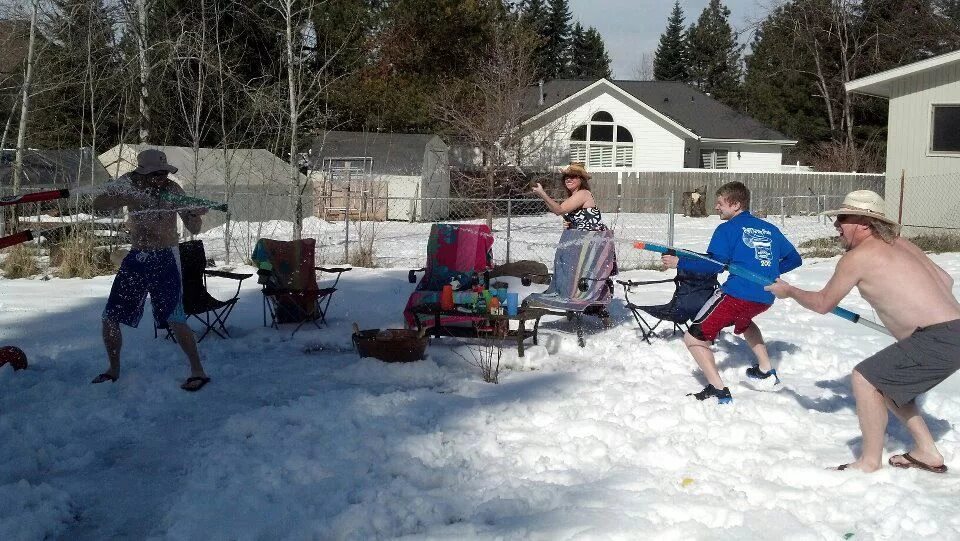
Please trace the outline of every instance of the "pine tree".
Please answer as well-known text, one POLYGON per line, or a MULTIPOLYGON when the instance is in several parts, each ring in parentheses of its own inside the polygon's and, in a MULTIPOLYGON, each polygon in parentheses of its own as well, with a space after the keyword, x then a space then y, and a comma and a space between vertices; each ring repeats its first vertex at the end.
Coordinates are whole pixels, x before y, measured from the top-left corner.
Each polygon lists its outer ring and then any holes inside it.
POLYGON ((570 22, 572 17, 569 7, 568 0, 549 0, 549 14, 545 31, 545 47, 547 55, 543 71, 547 77, 554 78, 562 76, 566 72, 567 54, 571 32, 570 22))
POLYGON ((120 102, 123 72, 113 44, 113 21, 102 0, 58 0, 52 3, 56 14, 49 29, 53 38, 45 52, 43 62, 39 63, 34 90, 36 97, 31 111, 29 141, 31 145, 54 148, 92 145, 92 132, 96 127, 98 147, 103 150, 116 140, 118 132, 117 117, 113 113, 120 102))
POLYGON ((525 26, 539 38, 534 54, 534 61, 537 80, 551 78, 550 72, 554 63, 549 56, 548 45, 546 37, 549 13, 542 0, 525 0, 521 5, 520 13, 521 21, 525 26))
POLYGON ((583 63, 587 54, 587 48, 585 32, 579 20, 572 28, 567 55, 568 59, 566 70, 563 77, 573 79, 586 79, 583 75, 585 71, 583 63))
POLYGON ((730 10, 718 0, 711 0, 698 19, 688 30, 689 58, 689 80, 699 89, 730 105, 738 105, 741 74, 741 53, 744 47, 738 43, 736 34, 729 23, 730 10))
POLYGON ((661 36, 655 55, 654 66, 654 76, 655 80, 676 81, 688 81, 688 51, 687 38, 684 28, 684 14, 678 0, 676 0, 675 4, 667 23, 667 28, 661 36))
POLYGON ((602 37, 594 27, 590 27, 584 34, 584 50, 583 57, 580 62, 581 68, 581 78, 590 80, 611 77, 610 63, 610 59, 605 47, 602 37))
POLYGON ((751 53, 746 59, 746 72, 744 86, 744 112, 765 124, 787 135, 800 141, 801 152, 815 142, 829 140, 831 133, 823 100, 817 97, 816 81, 810 74, 816 70, 813 60, 807 55, 802 47, 796 47, 792 21, 798 16, 792 4, 783 6, 771 12, 758 28, 751 46, 751 53), (789 56, 790 62, 784 62, 784 58, 789 56))

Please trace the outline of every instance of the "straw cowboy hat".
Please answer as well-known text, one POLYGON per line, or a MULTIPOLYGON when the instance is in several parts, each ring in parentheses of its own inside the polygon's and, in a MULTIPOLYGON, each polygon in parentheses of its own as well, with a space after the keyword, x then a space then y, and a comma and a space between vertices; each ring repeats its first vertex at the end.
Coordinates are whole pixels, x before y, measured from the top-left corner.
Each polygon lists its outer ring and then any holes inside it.
POLYGON ((148 149, 139 153, 137 157, 138 166, 135 170, 136 174, 147 175, 159 171, 166 171, 172 173, 176 173, 178 168, 168 164, 166 154, 160 150, 152 149, 148 149))
POLYGON ((578 163, 572 163, 567 167, 560 171, 563 176, 575 176, 585 180, 589 180, 593 177, 585 170, 584 166, 578 163))
POLYGON ((897 224, 896 220, 885 216, 885 203, 883 198, 878 194, 869 190, 857 190, 847 194, 840 208, 823 212, 821 214, 826 216, 849 215, 854 215, 871 217, 890 224, 897 224))

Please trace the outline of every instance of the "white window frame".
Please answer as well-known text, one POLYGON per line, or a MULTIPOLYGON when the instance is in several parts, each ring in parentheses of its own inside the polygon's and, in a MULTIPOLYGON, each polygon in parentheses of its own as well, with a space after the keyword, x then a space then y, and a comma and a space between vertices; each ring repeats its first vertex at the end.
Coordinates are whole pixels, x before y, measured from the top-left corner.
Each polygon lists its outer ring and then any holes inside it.
MULTIPOLYGON (((602 121, 588 120, 583 124, 577 125, 571 133, 582 126, 586 126, 586 139, 581 141, 570 139, 569 144, 570 161, 584 163, 587 169, 595 169, 630 168, 634 167, 634 141, 626 142, 616 141, 621 127, 629 133, 632 139, 634 134, 625 126, 616 123, 615 118, 614 121, 602 121), (611 126, 613 131, 613 141, 592 141, 593 125, 600 126, 611 126)), ((603 109, 592 113, 590 118, 601 112, 611 113, 603 109)))
POLYGON ((960 158, 960 150, 953 151, 933 150, 934 127, 935 113, 937 107, 950 107, 960 109, 960 103, 930 103, 930 114, 929 131, 927 152, 927 156, 960 158))
POLYGON ((723 148, 701 148, 699 152, 698 163, 700 169, 719 169, 728 170, 730 165, 729 160, 729 156, 730 150, 723 148), (725 157, 725 167, 718 167, 718 156, 721 152, 725 157), (704 154, 708 152, 710 153, 710 160, 709 167, 702 163, 704 154))

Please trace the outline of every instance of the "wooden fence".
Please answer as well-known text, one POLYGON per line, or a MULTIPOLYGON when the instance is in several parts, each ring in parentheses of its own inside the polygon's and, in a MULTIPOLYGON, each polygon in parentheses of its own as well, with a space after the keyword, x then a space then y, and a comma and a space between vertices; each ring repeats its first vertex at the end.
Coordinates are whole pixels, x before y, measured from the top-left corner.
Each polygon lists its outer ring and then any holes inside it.
MULTIPOLYGON (((795 196, 842 196, 851 191, 867 188, 883 195, 885 180, 884 174, 790 172, 758 172, 754 173, 708 170, 663 172, 647 171, 618 173, 614 172, 595 173, 590 181, 591 189, 600 208, 628 212, 665 212, 663 200, 674 194, 675 209, 681 209, 681 195, 699 188, 705 195, 707 212, 712 212, 716 190, 720 185, 737 180, 744 182, 751 191, 752 198, 756 203, 772 197, 795 196)), ((753 208, 758 211, 767 209, 753 208)))

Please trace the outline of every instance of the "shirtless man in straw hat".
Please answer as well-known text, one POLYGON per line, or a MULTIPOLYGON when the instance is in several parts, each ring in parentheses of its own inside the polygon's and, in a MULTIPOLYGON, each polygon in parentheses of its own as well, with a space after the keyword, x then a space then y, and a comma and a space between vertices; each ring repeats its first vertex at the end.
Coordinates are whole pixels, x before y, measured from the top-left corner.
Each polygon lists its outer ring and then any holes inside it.
POLYGON ((833 275, 822 290, 805 291, 780 280, 766 288, 780 298, 793 298, 803 306, 821 314, 829 312, 855 287, 898 341, 858 364, 852 374, 852 385, 863 440, 861 454, 855 462, 837 467, 872 472, 881 468, 888 407, 908 429, 916 444, 910 452, 891 456, 887 463, 898 468, 917 468, 936 473, 944 473, 948 470, 914 399, 943 381, 960 367, 960 305, 952 294, 953 279, 914 244, 899 236, 899 226, 884 214, 885 206, 883 199, 873 191, 859 190, 847 195, 841 207, 823 214, 835 217, 834 224, 846 253, 840 259, 833 275))

